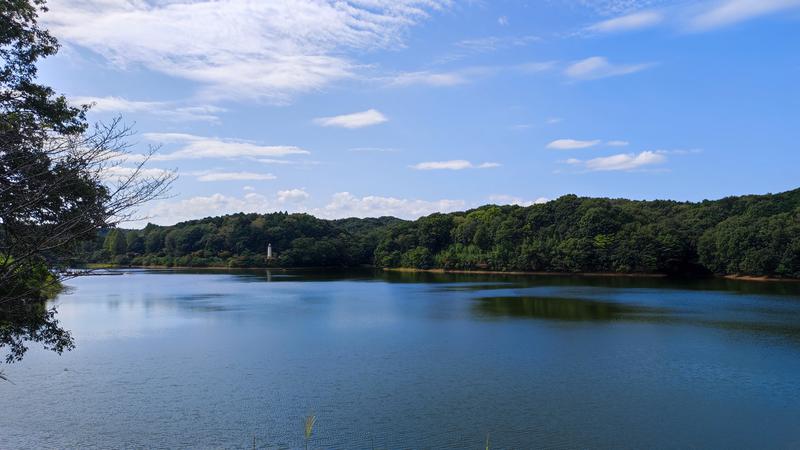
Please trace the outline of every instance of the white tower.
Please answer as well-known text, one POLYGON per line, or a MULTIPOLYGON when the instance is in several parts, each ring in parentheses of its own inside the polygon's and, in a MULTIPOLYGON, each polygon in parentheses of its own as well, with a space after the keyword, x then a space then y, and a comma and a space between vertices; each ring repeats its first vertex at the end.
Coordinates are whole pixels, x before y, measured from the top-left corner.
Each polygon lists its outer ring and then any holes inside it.
POLYGON ((271 243, 269 243, 267 249, 267 259, 272 259, 272 250, 271 243))

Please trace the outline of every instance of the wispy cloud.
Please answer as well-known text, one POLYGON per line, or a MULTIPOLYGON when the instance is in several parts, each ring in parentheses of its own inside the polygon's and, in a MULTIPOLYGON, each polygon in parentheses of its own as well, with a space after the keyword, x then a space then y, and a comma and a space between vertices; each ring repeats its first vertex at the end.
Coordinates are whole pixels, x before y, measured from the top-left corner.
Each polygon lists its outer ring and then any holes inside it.
POLYGON ((213 0, 169 1, 49 0, 50 11, 42 18, 46 25, 62 42, 90 49, 119 67, 143 66, 153 71, 199 83, 206 96, 217 98, 264 99, 285 103, 296 93, 317 90, 334 81, 357 76, 362 66, 346 56, 348 51, 400 47, 406 30, 429 17, 431 13, 449 6, 452 0, 378 0, 347 2, 328 0, 228 0, 222 3, 213 0))
POLYGON ((451 160, 447 161, 422 162, 412 166, 411 167, 416 170, 454 170, 477 169, 485 169, 499 167, 500 163, 491 162, 487 162, 479 164, 473 164, 472 162, 465 160, 451 160))
POLYGON ((158 153, 151 160, 160 161, 198 159, 229 159, 247 157, 271 157, 304 154, 310 154, 307 150, 293 146, 266 146, 240 140, 205 137, 179 133, 144 133, 144 138, 153 142, 167 144, 178 144, 180 148, 170 153, 158 153))
POLYGON ((664 20, 663 13, 656 11, 642 11, 602 21, 593 25, 588 27, 588 31, 598 33, 612 33, 636 30, 652 27, 660 23, 664 20))
POLYGON ((495 52, 510 49, 518 49, 540 41, 541 43, 542 39, 538 36, 526 34, 527 35, 494 35, 477 37, 465 39, 455 42, 453 50, 436 60, 437 64, 451 63, 471 56, 477 54, 495 52))
POLYGON ((273 180, 277 178, 274 174, 265 173, 267 174, 250 172, 227 172, 205 171, 203 172, 196 172, 192 174, 196 176, 198 181, 205 182, 234 181, 256 181, 273 180))
POLYGON ((389 84, 395 86, 405 86, 420 85, 438 87, 446 87, 459 85, 467 83, 469 79, 467 75, 461 72, 441 72, 420 71, 416 72, 410 72, 398 74, 390 79, 389 84))
POLYGON ((605 57, 595 56, 574 63, 568 66, 563 73, 573 80, 591 80, 624 75, 635 73, 652 67, 654 63, 628 64, 614 64, 608 61, 605 57))
POLYGON ((160 178, 168 176, 173 172, 171 171, 158 168, 139 168, 127 167, 119 165, 112 165, 102 170, 102 176, 105 181, 112 182, 122 181, 127 179, 136 173, 139 176, 145 178, 160 178))
POLYGON ((621 140, 612 140, 606 142, 606 145, 612 147, 624 147, 629 145, 631 144, 627 141, 621 140))
POLYGON ((669 0, 608 0, 597 2, 593 0, 580 0, 587 4, 600 3, 604 5, 599 12, 617 16, 592 25, 585 30, 591 33, 611 33, 638 30, 653 27, 663 23, 668 23, 673 26, 696 32, 707 31, 732 25, 793 9, 800 9, 800 0, 710 0, 691 2, 673 2, 669 0), (659 9, 644 9, 655 7, 659 9))
POLYGON ((525 35, 521 36, 492 36, 462 40, 456 43, 456 46, 462 49, 477 53, 495 51, 501 49, 526 46, 532 43, 541 41, 540 37, 532 35, 525 35))
POLYGON ((667 157, 662 152, 652 151, 644 151, 637 154, 633 153, 620 154, 604 157, 600 157, 587 160, 583 160, 572 158, 566 161, 567 164, 580 167, 588 171, 629 171, 648 166, 661 164, 667 161, 667 157))
POLYGON ((638 10, 647 8, 651 8, 659 4, 666 3, 671 3, 676 0, 567 0, 580 4, 593 10, 597 13, 607 16, 617 16, 623 14, 629 14, 638 10))
POLYGON ((147 101, 137 101, 114 96, 99 97, 83 96, 70 98, 75 103, 92 105, 91 111, 99 113, 148 113, 170 121, 181 122, 196 121, 219 122, 219 114, 227 110, 223 108, 211 105, 181 105, 175 102, 147 101))
POLYGON ((404 86, 421 85, 433 87, 449 87, 461 85, 502 73, 533 74, 549 71, 556 67, 556 61, 535 61, 511 65, 479 66, 468 67, 453 71, 425 71, 401 73, 388 78, 388 86, 404 86))
POLYGON ((349 152, 366 153, 388 153, 399 152, 400 150, 395 148, 375 147, 357 147, 348 149, 349 152))
POLYGON ((776 13, 794 8, 800 8, 800 0, 727 0, 716 3, 713 7, 698 14, 691 19, 689 25, 690 29, 694 31, 701 31, 714 29, 735 24, 767 15, 776 13))
POLYGON ((290 165, 298 163, 295 161, 282 159, 268 158, 258 158, 257 161, 264 164, 281 165, 290 165))
POLYGON ((353 129, 376 125, 387 122, 388 118, 378 110, 370 109, 366 111, 329 117, 323 117, 314 119, 314 123, 326 127, 337 127, 353 129))
POLYGON ((517 124, 509 126, 509 129, 516 131, 520 131, 527 130, 533 127, 535 125, 528 123, 525 123, 521 124, 517 124))
POLYGON ((547 144, 547 148, 551 149, 562 150, 566 150, 583 149, 593 147, 598 145, 603 141, 597 140, 586 140, 564 139, 558 139, 547 144))

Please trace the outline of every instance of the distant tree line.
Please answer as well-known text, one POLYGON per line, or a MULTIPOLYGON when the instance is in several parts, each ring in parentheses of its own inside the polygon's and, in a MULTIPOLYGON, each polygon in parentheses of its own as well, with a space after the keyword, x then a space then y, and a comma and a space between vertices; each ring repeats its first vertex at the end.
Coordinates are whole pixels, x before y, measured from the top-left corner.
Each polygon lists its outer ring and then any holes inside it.
POLYGON ((462 213, 436 214, 394 227, 375 250, 375 261, 378 266, 509 271, 644 273, 657 274, 735 274, 765 276, 800 277, 800 190, 774 195, 731 197, 720 200, 695 203, 668 201, 636 201, 600 198, 584 198, 568 195, 547 203, 528 207, 510 206, 486 206, 462 213))
POLYGON ((383 238, 390 226, 402 221, 394 218, 324 220, 305 214, 279 213, 266 214, 238 214, 185 222, 166 227, 149 224, 142 230, 111 229, 100 233, 95 240, 84 244, 84 262, 105 262, 120 265, 183 267, 231 267, 235 268, 280 266, 285 267, 350 267, 372 264, 374 249, 383 238), (267 247, 271 243, 275 258, 267 260, 267 247))
POLYGON ((311 267, 369 265, 426 269, 564 272, 600 272, 686 275, 733 274, 800 278, 800 189, 782 194, 734 197, 697 203, 669 201, 634 201, 621 199, 583 198, 571 194, 545 204, 526 207, 489 205, 460 213, 434 214, 411 222, 393 218, 324 220, 305 214, 238 214, 181 223, 170 227, 149 225, 142 230, 110 230, 86 247, 86 261, 139 265, 257 267, 311 267), (277 256, 271 261, 266 260, 266 247, 271 242, 277 256))

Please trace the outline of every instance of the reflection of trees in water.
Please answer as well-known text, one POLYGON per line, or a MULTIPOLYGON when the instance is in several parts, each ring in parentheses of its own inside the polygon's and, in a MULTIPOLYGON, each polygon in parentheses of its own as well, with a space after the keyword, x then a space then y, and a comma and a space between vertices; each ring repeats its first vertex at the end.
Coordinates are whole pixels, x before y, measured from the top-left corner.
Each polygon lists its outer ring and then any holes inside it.
POLYGON ((14 301, 0 302, 0 350, 4 355, 6 364, 21 360, 28 349, 27 344, 33 342, 42 344, 45 349, 52 350, 58 353, 74 348, 74 341, 69 331, 62 328, 56 317, 57 313, 55 307, 48 307, 47 303, 38 299, 33 300, 15 299, 14 301))
POLYGON ((638 308, 617 304, 574 299, 547 297, 494 297, 478 299, 477 310, 482 314, 498 316, 525 317, 566 320, 611 320, 623 314, 641 312, 638 308))

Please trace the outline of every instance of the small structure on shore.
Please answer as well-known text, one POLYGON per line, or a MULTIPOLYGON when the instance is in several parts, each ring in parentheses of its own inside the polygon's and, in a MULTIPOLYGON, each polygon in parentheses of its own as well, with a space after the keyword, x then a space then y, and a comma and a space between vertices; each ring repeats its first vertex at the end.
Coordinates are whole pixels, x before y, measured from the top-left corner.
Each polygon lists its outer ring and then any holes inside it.
POLYGON ((268 260, 272 259, 272 250, 271 243, 269 243, 267 249, 267 258, 268 260))

